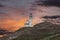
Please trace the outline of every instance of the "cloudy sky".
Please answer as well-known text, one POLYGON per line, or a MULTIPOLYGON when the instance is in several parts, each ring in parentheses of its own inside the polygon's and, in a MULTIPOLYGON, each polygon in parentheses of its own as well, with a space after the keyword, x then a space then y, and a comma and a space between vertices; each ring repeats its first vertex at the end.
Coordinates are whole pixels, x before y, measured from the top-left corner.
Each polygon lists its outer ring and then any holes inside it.
POLYGON ((60 15, 60 3, 59 5, 60 1, 58 0, 57 1, 55 0, 51 1, 53 0, 49 1, 43 0, 38 1, 40 0, 36 1, 38 0, 0 0, 0 29, 5 29, 10 31, 14 31, 22 27, 24 27, 24 24, 28 18, 30 12, 31 13, 33 14, 33 25, 35 25, 37 23, 42 22, 43 19, 41 17, 48 15, 50 16, 53 15, 60 15), (46 2, 46 3, 45 4, 45 2, 46 2), (53 4, 53 2, 54 2, 54 3, 53 4), (51 3, 51 4, 50 5, 50 3, 51 3), (42 6, 43 5, 45 6, 42 6))

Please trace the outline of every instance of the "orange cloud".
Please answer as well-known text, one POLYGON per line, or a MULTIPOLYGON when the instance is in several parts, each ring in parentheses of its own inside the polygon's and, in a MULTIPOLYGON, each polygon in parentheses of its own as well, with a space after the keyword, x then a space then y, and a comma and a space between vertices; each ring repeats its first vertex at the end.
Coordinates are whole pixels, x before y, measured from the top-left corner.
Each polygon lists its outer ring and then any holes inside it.
POLYGON ((0 25, 1 27, 0 28, 3 29, 10 31, 12 31, 12 32, 17 30, 21 28, 22 27, 24 27, 24 23, 25 23, 27 18, 21 18, 21 19, 17 21, 11 20, 2 21, 2 23, 0 20, 0 25))

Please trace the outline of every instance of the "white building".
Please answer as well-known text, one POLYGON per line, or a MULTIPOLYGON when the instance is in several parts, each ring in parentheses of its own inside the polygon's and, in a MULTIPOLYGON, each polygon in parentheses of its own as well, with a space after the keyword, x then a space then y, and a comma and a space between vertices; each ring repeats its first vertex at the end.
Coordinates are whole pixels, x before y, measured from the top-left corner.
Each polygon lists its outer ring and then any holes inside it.
POLYGON ((32 27, 32 20, 33 18, 32 13, 30 13, 29 18, 30 19, 26 21, 25 26, 26 27, 32 27))

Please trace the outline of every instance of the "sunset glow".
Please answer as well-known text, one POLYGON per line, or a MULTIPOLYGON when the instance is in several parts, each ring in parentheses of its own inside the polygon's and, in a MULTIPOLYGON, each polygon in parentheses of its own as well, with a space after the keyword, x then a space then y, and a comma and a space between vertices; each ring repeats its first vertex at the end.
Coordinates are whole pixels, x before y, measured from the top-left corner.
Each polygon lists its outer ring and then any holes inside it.
POLYGON ((22 27, 24 27, 24 23, 26 22, 27 18, 23 18, 17 21, 12 20, 8 20, 0 22, 1 23, 3 24, 1 26, 3 27, 0 27, 2 29, 4 29, 10 31, 14 31, 21 28, 22 27))

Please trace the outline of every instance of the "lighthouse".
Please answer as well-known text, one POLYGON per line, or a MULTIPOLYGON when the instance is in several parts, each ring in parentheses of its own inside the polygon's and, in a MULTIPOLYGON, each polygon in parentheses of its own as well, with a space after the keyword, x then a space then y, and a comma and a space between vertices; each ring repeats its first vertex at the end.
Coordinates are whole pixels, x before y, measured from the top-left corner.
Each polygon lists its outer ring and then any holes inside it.
POLYGON ((25 27, 32 27, 32 21, 33 17, 31 12, 29 15, 29 19, 27 21, 26 20, 25 27))

